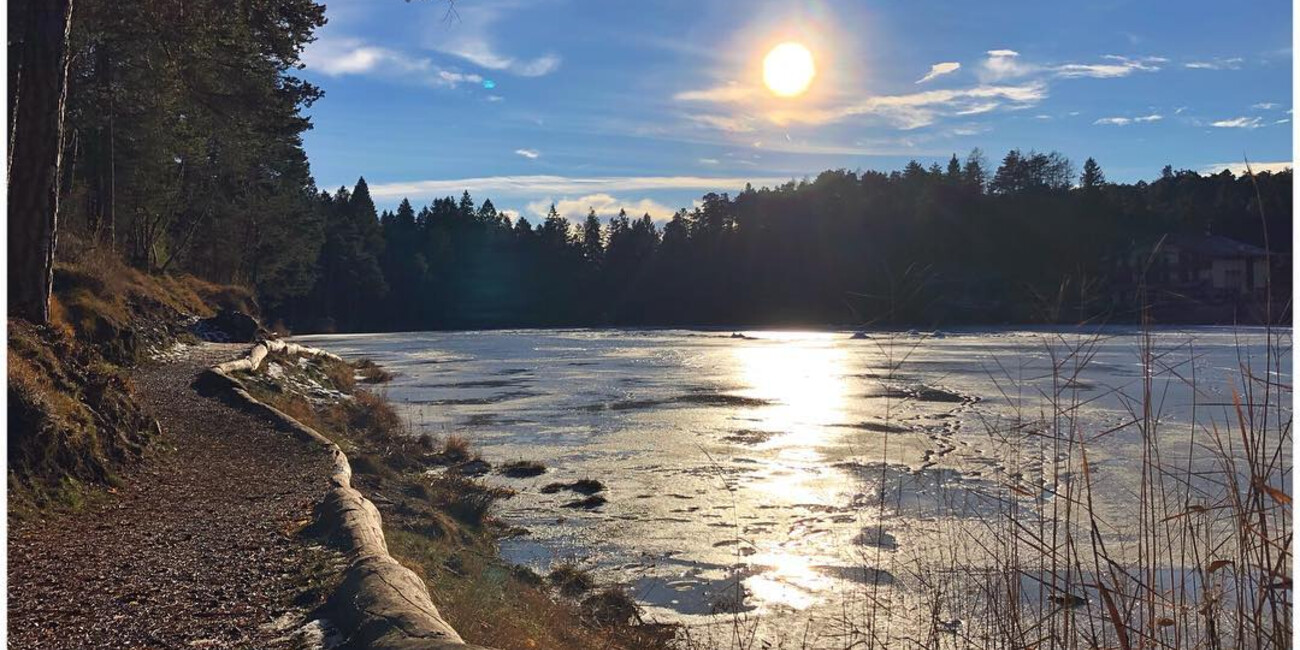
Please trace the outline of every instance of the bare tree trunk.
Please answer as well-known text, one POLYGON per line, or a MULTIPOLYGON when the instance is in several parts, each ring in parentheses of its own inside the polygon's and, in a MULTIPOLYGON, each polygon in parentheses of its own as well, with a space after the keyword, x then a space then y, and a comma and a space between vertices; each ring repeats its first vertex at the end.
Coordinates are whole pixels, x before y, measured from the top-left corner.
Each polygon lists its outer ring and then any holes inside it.
POLYGON ((8 187, 9 314, 38 323, 47 323, 52 284, 62 158, 69 58, 67 48, 71 23, 73 0, 29 0, 25 5, 22 25, 9 25, 21 38, 19 61, 10 60, 9 66, 21 66, 17 75, 17 85, 11 92, 12 127, 8 187))

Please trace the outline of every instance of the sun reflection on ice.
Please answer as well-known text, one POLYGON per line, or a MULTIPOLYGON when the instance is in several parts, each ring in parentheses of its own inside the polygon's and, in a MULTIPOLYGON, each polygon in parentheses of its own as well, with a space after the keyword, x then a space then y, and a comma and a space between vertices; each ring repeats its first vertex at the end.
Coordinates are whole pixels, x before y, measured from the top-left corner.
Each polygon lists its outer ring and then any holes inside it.
POLYGON ((761 553, 750 558, 755 567, 764 567, 764 571, 748 578, 744 582, 747 591, 758 601, 767 606, 782 606, 804 611, 818 602, 818 594, 827 590, 833 586, 834 580, 816 569, 811 557, 782 549, 761 553))
MULTIPOLYGON (((738 382, 744 386, 743 395, 771 402, 746 413, 757 420, 752 426, 776 434, 762 446, 773 453, 768 464, 751 475, 747 487, 755 492, 757 501, 832 506, 839 491, 827 485, 828 462, 824 447, 833 442, 830 425, 845 421, 851 399, 848 380, 849 350, 836 345, 835 335, 763 332, 754 340, 732 348, 738 382)), ((762 550, 745 560, 756 572, 744 580, 746 591, 761 607, 784 607, 801 610, 815 606, 836 580, 817 569, 822 544, 830 544, 830 540, 813 540, 815 534, 762 550)))
POLYGON ((817 436, 823 427, 843 420, 848 388, 844 378, 847 365, 846 350, 836 347, 830 337, 806 334, 765 333, 762 340, 733 348, 733 354, 738 363, 739 379, 747 385, 746 396, 772 401, 772 405, 758 411, 764 426, 773 432, 797 434, 796 442, 806 445, 814 441, 805 436, 817 436))

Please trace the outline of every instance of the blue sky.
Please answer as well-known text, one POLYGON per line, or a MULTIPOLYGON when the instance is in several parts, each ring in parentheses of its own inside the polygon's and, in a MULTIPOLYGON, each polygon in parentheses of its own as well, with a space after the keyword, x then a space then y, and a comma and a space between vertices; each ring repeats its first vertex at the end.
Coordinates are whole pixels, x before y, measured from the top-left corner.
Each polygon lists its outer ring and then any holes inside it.
POLYGON ((590 205, 607 217, 622 208, 663 218, 709 191, 739 191, 747 180, 761 187, 835 168, 893 170, 914 158, 927 164, 980 147, 994 165, 1009 148, 1058 150, 1077 162, 1093 155, 1113 181, 1156 178, 1162 166, 1207 170, 1247 158, 1265 165, 1289 165, 1292 149, 1292 3, 1282 0, 1248 2, 1103 0, 1096 2, 780 1, 456 0, 455 15, 439 0, 336 0, 327 4, 329 23, 304 55, 306 76, 327 92, 310 110, 315 128, 305 137, 314 175, 321 188, 335 188, 365 175, 380 208, 393 207, 405 195, 418 205, 463 190, 535 220, 553 201, 572 219, 585 215, 590 205), (761 82, 761 60, 773 45, 796 41, 810 49, 818 72, 806 94, 793 98, 776 98, 761 82))

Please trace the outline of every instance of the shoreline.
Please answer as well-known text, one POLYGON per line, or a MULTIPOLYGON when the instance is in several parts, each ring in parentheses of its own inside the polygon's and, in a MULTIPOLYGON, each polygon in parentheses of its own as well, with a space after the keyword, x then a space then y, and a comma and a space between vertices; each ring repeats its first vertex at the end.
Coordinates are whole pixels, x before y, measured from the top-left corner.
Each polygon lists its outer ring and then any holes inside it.
POLYGON ((432 648, 480 648, 465 643, 453 627, 445 621, 433 602, 427 588, 417 575, 391 557, 384 535, 382 519, 376 506, 351 485, 352 468, 346 455, 338 445, 318 432, 279 410, 254 398, 232 373, 241 372, 257 373, 270 353, 294 356, 320 357, 342 362, 340 358, 326 351, 276 340, 267 340, 256 344, 241 358, 213 366, 200 379, 213 394, 220 393, 227 403, 275 421, 279 428, 305 441, 319 445, 331 455, 330 492, 317 507, 316 531, 340 546, 350 559, 339 586, 329 599, 336 621, 348 627, 348 643, 378 650, 406 648, 416 645, 432 648))
MULTIPOLYGON (((345 614, 325 612, 327 618, 340 620, 348 632, 361 633, 361 647, 430 647, 422 629, 393 621, 392 612, 411 608, 406 596, 418 603, 415 624, 444 631, 435 647, 560 648, 567 650, 671 648, 676 626, 641 622, 637 604, 621 586, 599 584, 576 567, 555 567, 545 576, 501 558, 499 540, 520 532, 495 518, 495 503, 516 494, 511 489, 492 486, 478 479, 488 472, 512 472, 511 462, 493 466, 470 449, 466 440, 452 435, 437 443, 428 436, 412 437, 381 393, 361 387, 388 381, 387 371, 365 360, 346 361, 328 352, 275 340, 228 366, 212 370, 210 384, 226 390, 251 409, 273 417, 293 432, 333 449, 350 470, 347 481, 362 505, 347 506, 329 502, 343 491, 334 487, 309 535, 330 538, 341 523, 374 538, 371 548, 382 546, 392 573, 399 574, 403 584, 349 568, 350 572, 373 580, 373 584, 359 584, 346 574, 339 594, 330 599, 331 607, 343 607, 345 614), (339 511, 356 520, 341 522, 339 511), (380 605, 391 610, 377 616, 380 605)), ((344 543, 353 564, 378 561, 344 543)))

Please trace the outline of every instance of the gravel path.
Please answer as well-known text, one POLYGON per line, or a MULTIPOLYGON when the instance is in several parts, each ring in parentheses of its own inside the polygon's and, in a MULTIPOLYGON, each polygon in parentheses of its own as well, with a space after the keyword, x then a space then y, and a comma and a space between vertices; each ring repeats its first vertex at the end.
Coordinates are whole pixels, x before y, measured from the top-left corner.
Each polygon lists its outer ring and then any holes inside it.
POLYGON ((313 505, 326 493, 329 464, 325 454, 271 428, 269 423, 198 395, 190 384, 204 368, 242 353, 247 346, 207 344, 189 349, 177 360, 138 369, 133 376, 140 397, 160 421, 164 432, 159 451, 123 475, 125 485, 77 513, 60 514, 10 530, 8 553, 8 628, 10 648, 265 648, 298 646, 302 641, 287 638, 286 622, 300 624, 302 610, 315 604, 310 584, 325 575, 337 556, 309 545, 291 534, 310 518, 313 505))

